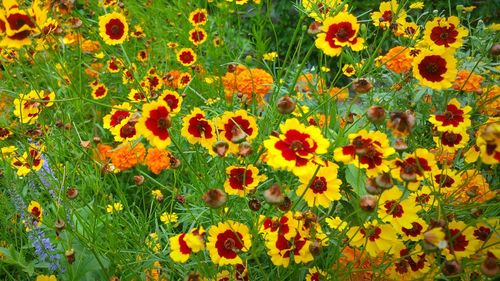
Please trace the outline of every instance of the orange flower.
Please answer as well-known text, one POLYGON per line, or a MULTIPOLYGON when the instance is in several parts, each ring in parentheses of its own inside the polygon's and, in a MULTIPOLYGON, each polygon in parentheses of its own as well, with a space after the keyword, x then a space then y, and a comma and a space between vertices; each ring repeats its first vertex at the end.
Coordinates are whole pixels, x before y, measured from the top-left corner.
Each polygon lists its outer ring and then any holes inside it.
POLYGON ((324 89, 325 82, 322 78, 315 74, 311 73, 305 73, 298 77, 294 90, 295 89, 296 92, 307 94, 316 93, 322 94, 324 89))
POLYGON ((402 46, 396 46, 388 51, 386 55, 382 59, 383 63, 385 64, 387 68, 396 73, 401 74, 410 71, 412 68, 412 63, 413 59, 410 55, 410 49, 402 46))
POLYGON ((111 146, 103 144, 98 144, 96 148, 93 152, 93 156, 92 159, 101 163, 105 163, 109 157, 110 153, 110 152, 113 148, 111 146))
POLYGON ((88 52, 90 53, 99 51, 101 48, 99 42, 91 40, 86 40, 81 43, 81 50, 84 52, 88 52))
POLYGON ((466 70, 461 70, 457 75, 455 80, 453 84, 453 89, 459 91, 461 90, 465 92, 470 92, 481 93, 481 83, 483 82, 484 78, 480 75, 478 75, 466 70))
POLYGON ((365 281, 374 280, 373 271, 371 270, 377 263, 372 259, 365 252, 346 246, 341 253, 342 255, 339 260, 339 263, 334 264, 334 270, 340 273, 339 279, 346 280, 356 280, 365 281), (352 270, 348 270, 352 268, 352 270))
POLYGON ((228 71, 222 79, 225 90, 225 95, 226 99, 231 99, 234 94, 242 93, 247 103, 251 103, 253 95, 255 95, 258 102, 262 102, 263 98, 271 89, 274 81, 271 75, 262 69, 256 68, 247 68, 239 64, 233 72, 228 71))
POLYGON ((164 170, 166 170, 170 168, 171 164, 171 153, 168 151, 163 149, 153 148, 149 148, 148 151, 147 155, 145 159, 145 162, 149 170, 158 175, 164 170))
POLYGON ((135 146, 129 143, 127 143, 119 147, 114 150, 110 151, 109 156, 113 165, 118 169, 122 171, 128 169, 132 168, 138 164, 142 163, 145 156, 146 151, 144 145, 141 143, 136 144, 135 146))

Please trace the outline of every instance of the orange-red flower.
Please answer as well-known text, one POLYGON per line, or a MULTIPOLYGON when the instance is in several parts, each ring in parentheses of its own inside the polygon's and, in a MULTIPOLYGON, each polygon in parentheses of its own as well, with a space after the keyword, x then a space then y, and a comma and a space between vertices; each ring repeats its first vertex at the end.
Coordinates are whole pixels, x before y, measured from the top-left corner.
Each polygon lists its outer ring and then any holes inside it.
POLYGON ((130 143, 126 143, 108 152, 112 163, 115 167, 121 171, 126 170, 132 168, 138 164, 142 163, 146 153, 145 147, 142 143, 138 143, 134 145, 130 143))

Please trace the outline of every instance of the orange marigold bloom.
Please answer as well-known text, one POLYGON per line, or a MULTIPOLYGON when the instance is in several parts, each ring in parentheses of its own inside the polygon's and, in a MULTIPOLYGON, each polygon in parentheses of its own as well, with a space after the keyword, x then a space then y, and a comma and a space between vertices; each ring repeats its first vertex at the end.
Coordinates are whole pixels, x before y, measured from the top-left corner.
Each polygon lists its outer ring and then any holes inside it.
POLYGON ((482 89, 481 88, 481 84, 485 78, 480 75, 478 75, 466 70, 461 70, 457 75, 452 87, 456 90, 458 91, 463 90, 461 91, 468 92, 481 93, 482 89))
POLYGON ((142 163, 144 159, 146 151, 144 145, 141 143, 134 145, 130 143, 127 143, 119 147, 114 150, 110 151, 109 156, 113 165, 118 169, 122 171, 128 169, 132 168, 138 164, 142 163))
POLYGON ((354 280, 365 281, 374 280, 374 272, 370 269, 380 263, 375 259, 370 258, 365 252, 346 246, 342 252, 342 256, 340 257, 339 262, 334 264, 334 270, 340 274, 338 277, 343 280, 354 280), (347 269, 353 269, 351 270, 345 270, 347 269))
POLYGON ((388 51, 386 55, 382 59, 383 63, 385 64, 387 68, 396 73, 400 74, 408 72, 412 69, 412 63, 413 59, 410 55, 410 50, 406 47, 400 46, 396 46, 388 51))
POLYGON ((101 163, 105 163, 109 157, 110 153, 110 152, 113 148, 111 146, 103 144, 97 144, 97 146, 95 150, 93 151, 93 155, 92 159, 101 163))
POLYGON ((263 69, 255 68, 248 68, 239 64, 233 72, 228 71, 222 79, 223 84, 225 91, 225 95, 226 99, 231 99, 233 95, 239 93, 243 94, 244 99, 247 103, 251 103, 253 95, 255 96, 258 102, 262 102, 263 98, 271 89, 274 81, 272 76, 263 69))
POLYGON ((480 111, 485 115, 493 117, 500 116, 500 86, 496 85, 493 85, 490 89, 485 89, 483 92, 485 93, 483 97, 485 101, 484 102, 483 106, 480 107, 480 111))
POLYGON ((457 194, 458 200, 465 203, 469 203, 474 202, 479 203, 487 201, 495 197, 497 192, 491 190, 489 185, 487 181, 479 171, 475 170, 466 170, 461 176, 462 181, 463 181, 459 188, 461 192, 457 194))
POLYGON ((148 151, 147 155, 145 159, 145 162, 149 170, 154 173, 158 175, 159 174, 164 170, 166 170, 170 168, 171 164, 171 153, 168 151, 163 149, 153 148, 149 148, 148 151))

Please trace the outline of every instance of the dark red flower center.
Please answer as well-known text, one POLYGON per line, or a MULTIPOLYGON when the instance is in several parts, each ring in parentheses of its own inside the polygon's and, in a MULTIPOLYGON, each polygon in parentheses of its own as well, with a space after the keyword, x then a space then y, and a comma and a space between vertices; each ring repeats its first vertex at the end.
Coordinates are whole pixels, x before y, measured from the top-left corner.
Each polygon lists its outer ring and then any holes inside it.
POLYGON ((448 188, 452 186, 455 182, 455 180, 451 177, 447 175, 441 174, 434 176, 435 180, 435 183, 439 184, 442 188, 448 188))
POLYGON ((136 134, 135 122, 128 122, 128 123, 121 127, 120 130, 120 136, 125 139, 134 137, 136 134))
POLYGON ((156 136, 160 138, 161 140, 165 140, 169 137, 169 133, 167 129, 170 127, 171 123, 169 116, 169 112, 167 108, 163 106, 161 106, 156 109, 150 111, 150 115, 147 119, 145 123, 147 128, 156 136))
POLYGON ((119 40, 124 36, 125 30, 125 26, 123 22, 119 19, 110 19, 105 25, 105 31, 109 38, 113 40, 119 40))
POLYGON ((192 117, 189 121, 188 132, 195 137, 199 138, 201 138, 203 133, 204 138, 211 138, 213 135, 212 128, 209 124, 208 121, 204 120, 204 115, 199 113, 192 117))
POLYGON ((121 110, 117 110, 111 117, 110 126, 113 127, 114 127, 122 122, 121 121, 131 115, 130 114, 128 111, 121 110))
POLYGON ((444 114, 440 115, 436 115, 435 118, 438 121, 442 122, 442 126, 446 126, 451 125, 454 127, 458 127, 464 120, 464 111, 459 108, 457 108, 454 104, 450 104, 448 105, 447 106, 447 110, 444 114))
POLYGON ((488 228, 483 226, 480 226, 479 228, 475 230, 473 234, 478 240, 485 241, 489 238, 491 231, 492 230, 488 228))
POLYGON ((393 15, 392 11, 388 10, 386 12, 385 10, 380 19, 381 22, 386 22, 391 23, 392 21, 393 15))
POLYGON ((310 187, 315 194, 320 194, 324 193, 327 189, 327 183, 325 178, 323 177, 315 177, 310 186, 310 187))
POLYGON ((237 252, 243 248, 242 241, 243 237, 240 233, 236 233, 231 230, 226 230, 226 231, 217 235, 217 240, 215 246, 218 252, 219 256, 228 259, 233 259, 237 257, 237 252))
POLYGON ((403 227, 402 228, 403 234, 404 232, 407 236, 416 237, 422 233, 423 227, 422 225, 417 222, 413 222, 412 224, 412 228, 410 229, 403 227))
POLYGON ((316 142, 312 141, 312 145, 310 142, 311 140, 309 134, 302 133, 296 130, 290 129, 285 134, 285 138, 276 142, 275 147, 276 149, 280 150, 283 158, 288 161, 296 161, 296 166, 303 166, 308 163, 308 159, 304 158, 315 152, 317 148, 316 142))
POLYGON ((452 24, 451 23, 449 27, 443 27, 437 26, 432 29, 430 37, 431 39, 436 45, 448 47, 452 44, 457 41, 458 34, 459 34, 454 25, 452 24))
POLYGON ((442 57, 438 55, 431 55, 426 57, 418 64, 419 73, 423 78, 432 82, 439 82, 444 80, 443 74, 445 74, 447 70, 447 64, 446 60, 442 57))
POLYGON ((384 207, 386 209, 386 213, 393 216, 394 218, 399 217, 397 218, 401 218, 404 212, 402 205, 398 203, 398 202, 394 200, 390 200, 385 202, 384 207))
POLYGON ((373 242, 378 239, 380 238, 381 230, 379 227, 372 227, 365 230, 366 229, 360 229, 360 233, 362 234, 364 238, 368 235, 368 239, 373 242))
POLYGON ((32 215, 37 218, 39 218, 41 214, 41 210, 37 207, 33 207, 31 211, 31 215, 32 215))
POLYGON ((244 189, 244 186, 247 186, 253 183, 253 174, 251 170, 247 170, 244 168, 235 168, 230 171, 229 180, 230 185, 233 189, 242 190, 244 189))
POLYGON ((347 42, 352 40, 356 35, 356 30, 354 30, 351 23, 349 22, 341 22, 336 24, 332 24, 328 29, 326 33, 325 40, 329 43, 330 47, 334 48, 338 48, 341 47, 337 45, 336 46, 335 41, 342 42, 347 42))
POLYGON ((178 240, 180 247, 180 251, 182 254, 187 255, 191 254, 192 251, 190 247, 189 247, 184 239, 186 233, 184 233, 179 236, 178 240))
POLYGON ((244 140, 247 136, 252 135, 253 131, 253 129, 250 125, 249 121, 240 116, 235 116, 230 119, 226 124, 224 124, 225 135, 226 139, 227 139, 233 142, 238 142, 244 140))
POLYGON ((441 141, 442 145, 444 145, 450 147, 454 147, 454 146, 459 144, 462 140, 462 136, 461 134, 457 134, 450 132, 444 132, 442 135, 441 141))
POLYGON ((193 62, 194 61, 194 57, 192 53, 193 52, 187 51, 183 51, 180 55, 179 57, 181 62, 185 64, 189 64, 193 62))
POLYGON ((449 237, 447 234, 447 238, 449 246, 448 246, 452 252, 455 251, 465 251, 465 250, 469 243, 465 235, 463 235, 459 229, 450 229, 449 232, 449 237))

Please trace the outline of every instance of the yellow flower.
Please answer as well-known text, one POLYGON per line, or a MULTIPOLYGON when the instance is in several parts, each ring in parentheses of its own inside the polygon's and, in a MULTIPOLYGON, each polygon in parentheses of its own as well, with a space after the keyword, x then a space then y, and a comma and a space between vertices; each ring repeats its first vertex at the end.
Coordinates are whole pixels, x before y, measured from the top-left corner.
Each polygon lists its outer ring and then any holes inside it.
POLYGON ((447 247, 444 251, 444 253, 448 259, 462 258, 469 257, 475 253, 481 247, 482 241, 478 240, 473 234, 474 228, 467 225, 461 221, 453 221, 448 224, 448 232, 444 234, 446 234, 447 247))
POLYGON ((349 64, 345 64, 342 69, 343 74, 348 77, 350 77, 356 74, 356 70, 353 65, 349 64))
POLYGON ((424 3, 419 1, 414 3, 413 2, 410 6, 410 9, 419 9, 419 10, 424 8, 424 3))
POLYGON ((454 52, 451 52, 445 48, 436 48, 432 50, 425 49, 421 50, 417 57, 414 58, 413 63, 413 75, 419 81, 422 86, 426 86, 436 90, 440 90, 450 88, 455 80, 456 75, 457 75, 456 60, 454 56, 454 52))
POLYGON ((108 204, 106 208, 106 212, 111 214, 117 212, 119 212, 123 210, 123 205, 121 203, 117 202, 112 204, 108 204))
POLYGON ((439 132, 451 132, 457 134, 464 132, 471 126, 470 113, 472 109, 470 106, 461 107, 460 102, 456 98, 452 98, 449 102, 446 107, 446 111, 442 114, 434 114, 429 117, 429 122, 432 123, 439 132))
POLYGON ((415 203, 415 201, 411 201, 408 199, 403 200, 403 193, 396 187, 392 187, 392 188, 383 192, 378 201, 378 213, 379 217, 382 221, 390 223, 396 230, 400 230, 402 227, 410 229, 413 227, 412 224, 414 221, 418 219, 417 212, 420 210, 415 203))
POLYGON ((152 190, 151 194, 152 194, 155 199, 155 200, 159 201, 163 200, 164 196, 162 192, 160 191, 162 190, 156 189, 154 190, 152 190))
POLYGON ((160 216, 160 220, 165 224, 176 223, 178 220, 178 215, 175 213, 169 213, 165 212, 160 216))
POLYGON ((38 275, 35 280, 36 281, 57 281, 57 280, 56 276, 52 275, 48 276, 50 275, 38 275))
POLYGON ((251 240, 251 234, 249 233, 249 229, 246 225, 230 220, 228 220, 222 223, 221 221, 218 225, 213 225, 209 230, 207 246, 211 259, 218 266, 242 264, 244 262, 239 255, 243 252, 247 252, 250 248, 252 243, 251 240))
POLYGON ((227 179, 224 184, 224 189, 228 195, 233 195, 244 196, 248 193, 255 190, 259 184, 267 179, 267 175, 259 175, 259 169, 251 164, 250 164, 245 167, 229 166, 226 170, 227 179))
POLYGON ((312 177, 317 169, 315 166, 311 166, 299 171, 299 180, 301 184, 296 191, 297 196, 303 197, 309 207, 317 206, 321 206, 327 209, 333 201, 338 201, 341 197, 340 190, 341 180, 337 178, 338 166, 332 162, 325 162, 324 166, 320 166, 314 178, 312 177))
POLYGON ((406 20, 407 15, 404 9, 400 8, 396 0, 390 0, 392 1, 381 2, 379 7, 379 11, 376 11, 372 13, 371 17, 374 25, 378 27, 385 28, 391 27, 392 24, 403 25, 406 20))
POLYGON ((170 134, 168 130, 171 126, 170 109, 169 105, 165 101, 161 100, 157 100, 149 103, 144 104, 142 108, 142 113, 141 117, 136 125, 137 132, 141 134, 148 140, 150 144, 158 148, 163 149, 167 147, 171 142, 170 134))
POLYGON ((354 247, 364 247, 366 251, 371 257, 375 257, 383 253, 394 253, 395 249, 395 246, 402 243, 397 237, 397 234, 394 228, 389 224, 380 224, 376 221, 372 221, 364 223, 363 227, 353 227, 347 232, 347 236, 351 239, 349 244, 354 247))
POLYGON ((348 226, 347 223, 338 217, 329 217, 325 219, 326 222, 330 228, 335 229, 339 231, 342 231, 348 226))
POLYGON ((114 12, 99 17, 99 33, 104 42, 109 45, 114 45, 121 44, 127 39, 129 27, 125 16, 120 13, 114 12))
POLYGON ((327 73, 331 71, 331 69, 327 67, 323 66, 320 68, 321 72, 323 72, 327 73))
POLYGON ((241 109, 234 112, 224 112, 223 116, 218 120, 216 121, 216 125, 219 132, 220 138, 225 141, 229 144, 228 153, 237 153, 239 143, 246 141, 251 143, 258 135, 258 129, 255 117, 248 115, 248 111, 241 109))
POLYGON ((266 53, 263 55, 263 59, 267 61, 273 61, 278 57, 278 53, 276 52, 268 52, 270 53, 266 53))
POLYGON ((358 37, 358 33, 360 26, 357 22, 357 18, 353 15, 346 12, 340 12, 334 17, 328 17, 324 20, 322 30, 323 32, 319 33, 315 42, 316 47, 322 50, 327 56, 337 56, 341 54, 343 47, 349 47, 354 51, 360 51, 365 48, 363 38, 358 37))
POLYGON ((456 49, 461 47, 463 38, 468 35, 468 30, 460 25, 460 21, 458 17, 452 16, 447 18, 436 17, 432 21, 428 21, 425 26, 423 40, 427 42, 432 45, 447 48, 451 48, 456 49))

